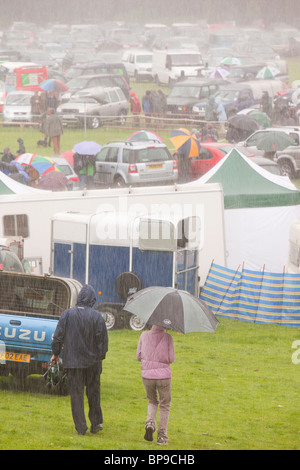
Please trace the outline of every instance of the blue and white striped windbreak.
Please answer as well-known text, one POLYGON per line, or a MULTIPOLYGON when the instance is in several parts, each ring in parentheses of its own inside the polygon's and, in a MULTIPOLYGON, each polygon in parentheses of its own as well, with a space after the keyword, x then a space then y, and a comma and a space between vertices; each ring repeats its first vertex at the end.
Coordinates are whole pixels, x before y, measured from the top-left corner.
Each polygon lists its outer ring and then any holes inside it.
POLYGON ((200 297, 212 310, 214 314, 223 317, 230 318, 259 323, 270 324, 274 324, 286 326, 300 326, 300 275, 283 273, 271 273, 242 269, 241 272, 226 268, 213 263, 208 274, 206 281, 201 293, 200 297))

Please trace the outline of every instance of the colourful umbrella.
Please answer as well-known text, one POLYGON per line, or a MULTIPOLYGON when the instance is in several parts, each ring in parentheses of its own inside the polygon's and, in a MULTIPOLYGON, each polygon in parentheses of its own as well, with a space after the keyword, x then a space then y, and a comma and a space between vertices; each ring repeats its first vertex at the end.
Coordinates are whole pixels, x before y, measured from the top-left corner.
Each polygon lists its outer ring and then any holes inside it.
POLYGON ((23 165, 31 165, 34 169, 38 171, 40 175, 43 175, 49 172, 53 171, 62 172, 61 168, 49 157, 45 157, 34 154, 29 153, 25 153, 15 158, 15 161, 23 165))
POLYGON ((170 139, 173 144, 178 152, 190 158, 198 156, 201 146, 199 141, 194 134, 191 134, 189 130, 181 128, 182 129, 172 130, 170 139))
POLYGON ((40 83, 39 87, 45 91, 52 92, 58 92, 58 93, 67 91, 68 90, 68 86, 65 83, 58 79, 48 79, 40 83))
POLYGON ((227 57, 222 60, 221 60, 220 64, 231 65, 242 65, 243 63, 241 59, 234 57, 227 57))
POLYGON ((265 79, 273 79, 276 75, 280 74, 280 70, 277 68, 273 66, 266 66, 259 70, 256 76, 256 78, 265 79))
POLYGON ((158 141, 162 143, 163 143, 163 139, 157 134, 156 133, 144 130, 139 130, 141 131, 134 132, 128 139, 128 141, 146 141, 151 140, 158 141))

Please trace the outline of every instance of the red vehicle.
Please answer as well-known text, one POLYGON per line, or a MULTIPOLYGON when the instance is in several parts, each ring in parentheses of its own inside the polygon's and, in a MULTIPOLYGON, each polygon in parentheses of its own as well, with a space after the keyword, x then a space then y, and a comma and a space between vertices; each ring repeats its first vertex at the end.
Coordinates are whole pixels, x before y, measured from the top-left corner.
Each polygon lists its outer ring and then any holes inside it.
POLYGON ((12 91, 21 90, 32 91, 39 90, 40 92, 39 84, 48 78, 47 70, 45 66, 39 65, 33 63, 11 62, 3 62, 0 66, 0 80, 5 83, 5 89, 6 93, 12 91))
POLYGON ((236 148, 244 155, 248 157, 253 157, 256 155, 246 148, 241 146, 238 146, 233 144, 221 142, 208 142, 210 143, 201 142, 201 148, 198 157, 194 157, 190 159, 190 168, 189 172, 191 181, 197 179, 207 172, 227 154, 232 148, 236 148))

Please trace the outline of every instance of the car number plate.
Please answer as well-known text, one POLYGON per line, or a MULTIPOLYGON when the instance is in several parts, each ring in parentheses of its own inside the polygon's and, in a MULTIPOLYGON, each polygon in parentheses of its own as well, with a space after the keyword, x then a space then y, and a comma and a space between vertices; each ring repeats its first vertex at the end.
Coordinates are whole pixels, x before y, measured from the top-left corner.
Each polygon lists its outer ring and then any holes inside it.
POLYGON ((152 169, 156 169, 163 168, 163 165, 161 164, 156 164, 152 165, 149 165, 148 168, 152 169))
POLYGON ((17 353, 0 351, 0 361, 3 360, 9 361, 22 362, 29 363, 30 361, 30 355, 28 354, 17 353))

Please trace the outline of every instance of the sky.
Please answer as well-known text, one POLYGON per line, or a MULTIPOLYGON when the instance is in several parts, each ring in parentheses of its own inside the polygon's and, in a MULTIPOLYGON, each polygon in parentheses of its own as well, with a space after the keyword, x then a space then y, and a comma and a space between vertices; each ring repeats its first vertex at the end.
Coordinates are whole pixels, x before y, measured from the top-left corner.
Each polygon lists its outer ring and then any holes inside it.
POLYGON ((300 0, 184 0, 77 0, 0 0, 1 13, 0 18, 0 25, 4 29, 13 21, 33 21, 42 25, 48 22, 82 22, 99 21, 99 25, 103 20, 121 20, 133 22, 154 22, 195 21, 206 19, 210 22, 218 22, 230 19, 245 23, 250 21, 254 18, 262 18, 266 22, 277 21, 298 22, 300 28, 300 0))

